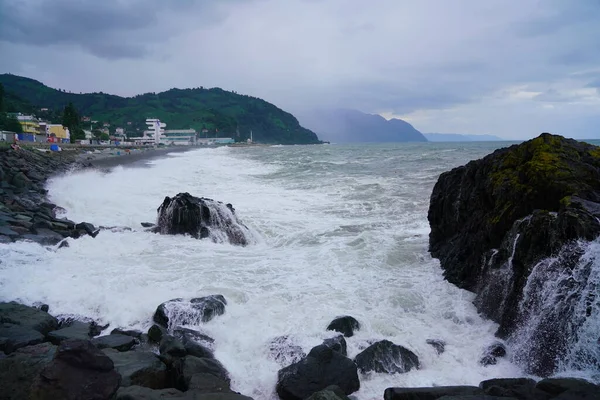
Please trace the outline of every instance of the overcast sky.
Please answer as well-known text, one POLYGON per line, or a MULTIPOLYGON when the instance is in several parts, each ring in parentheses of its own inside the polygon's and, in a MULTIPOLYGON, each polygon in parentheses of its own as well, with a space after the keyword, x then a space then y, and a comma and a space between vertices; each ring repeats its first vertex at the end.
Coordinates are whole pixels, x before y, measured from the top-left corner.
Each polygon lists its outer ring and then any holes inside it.
POLYGON ((506 138, 526 139, 547 131, 578 138, 600 137, 600 0, 174 0, 0 0, 0 70, 37 79, 50 86, 77 92, 101 91, 125 96, 177 87, 218 87, 260 97, 292 112, 320 106, 351 108, 407 120, 422 132, 447 132, 496 135, 506 138))

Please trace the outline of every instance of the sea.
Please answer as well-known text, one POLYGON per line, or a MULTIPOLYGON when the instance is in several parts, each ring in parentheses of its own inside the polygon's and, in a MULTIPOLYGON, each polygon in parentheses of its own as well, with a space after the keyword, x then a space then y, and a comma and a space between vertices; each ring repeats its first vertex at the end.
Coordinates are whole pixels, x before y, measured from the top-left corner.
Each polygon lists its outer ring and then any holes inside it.
POLYGON ((484 379, 525 375, 509 354, 495 365, 483 366, 479 363, 485 349, 495 341, 496 324, 479 316, 472 302, 475 295, 445 281, 438 261, 428 254, 428 210, 431 191, 440 174, 513 143, 503 142, 472 142, 468 143, 425 143, 236 147, 203 148, 104 171, 93 170, 75 171, 54 178, 47 184, 50 200, 65 209, 64 218, 112 228, 96 236, 70 241, 70 247, 60 249, 24 242, 0 246, 0 301, 18 300, 27 304, 48 303, 51 314, 89 317, 114 327, 148 330, 156 307, 165 300, 222 294, 228 302, 225 314, 195 327, 215 339, 215 355, 230 372, 233 389, 256 399, 276 399, 275 387, 280 364, 268 351, 272 339, 286 335, 306 352, 337 333, 325 330, 335 316, 350 315, 358 319, 362 328, 346 341, 351 359, 372 342, 385 339, 409 349, 419 356, 421 368, 403 374, 361 373, 361 389, 351 396, 356 400, 380 399, 388 386, 476 385, 484 379), (155 235, 142 228, 140 222, 154 222, 163 198, 183 192, 232 204, 238 217, 249 228, 252 238, 250 245, 239 246, 182 236, 155 235), (445 352, 439 355, 426 339, 445 341, 445 352))

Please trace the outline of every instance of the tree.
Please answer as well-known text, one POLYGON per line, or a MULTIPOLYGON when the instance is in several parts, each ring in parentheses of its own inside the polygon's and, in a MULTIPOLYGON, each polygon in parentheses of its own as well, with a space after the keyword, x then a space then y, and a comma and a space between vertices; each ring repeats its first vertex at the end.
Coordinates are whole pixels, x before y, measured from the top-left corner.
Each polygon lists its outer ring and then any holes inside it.
POLYGON ((97 139, 101 139, 100 138, 102 134, 102 133, 99 129, 95 129, 92 131, 92 135, 97 139))
POLYGON ((68 102, 70 103, 64 108, 62 119, 62 125, 69 129, 70 135, 70 140, 72 144, 79 139, 85 139, 85 134, 79 126, 80 119, 77 111, 74 106, 72 102, 68 102))
POLYGON ((0 113, 4 111, 4 105, 5 99, 4 101, 5 94, 4 87, 0 82, 0 113))
POLYGON ((101 133, 100 138, 100 140, 105 141, 106 141, 110 140, 110 136, 106 133, 101 133))

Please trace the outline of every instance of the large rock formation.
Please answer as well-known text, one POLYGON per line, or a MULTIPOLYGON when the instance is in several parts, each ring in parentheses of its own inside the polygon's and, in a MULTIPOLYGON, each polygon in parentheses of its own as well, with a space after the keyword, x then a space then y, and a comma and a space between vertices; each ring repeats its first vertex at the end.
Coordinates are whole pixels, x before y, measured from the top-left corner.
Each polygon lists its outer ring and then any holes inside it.
POLYGON ((568 368, 587 368, 600 363, 598 350, 581 344, 586 341, 596 342, 598 334, 588 327, 598 324, 600 308, 596 285, 600 269, 592 254, 594 243, 600 232, 600 147, 545 133, 535 139, 503 149, 441 175, 433 190, 428 216, 431 228, 430 249, 432 256, 439 259, 447 279, 460 287, 477 293, 475 304, 480 312, 500 324, 498 336, 509 339, 518 360, 530 372, 546 376, 561 366, 568 368))
POLYGON ((237 217, 231 204, 225 204, 211 199, 194 197, 188 193, 180 193, 172 198, 166 196, 158 211, 157 224, 153 231, 163 234, 187 234, 198 239, 209 238, 216 242, 227 242, 238 245, 247 245, 251 236, 248 229, 237 217))

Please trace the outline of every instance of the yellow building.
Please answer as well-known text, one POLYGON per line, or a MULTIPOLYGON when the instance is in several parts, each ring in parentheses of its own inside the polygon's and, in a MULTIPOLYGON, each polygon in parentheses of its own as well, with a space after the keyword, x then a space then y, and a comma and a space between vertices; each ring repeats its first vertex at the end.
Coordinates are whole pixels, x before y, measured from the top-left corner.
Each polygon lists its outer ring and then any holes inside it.
POLYGON ((18 115, 17 118, 22 128, 23 133, 36 135, 40 133, 40 126, 38 120, 31 116, 18 115))
POLYGON ((47 126, 47 130, 48 136, 55 137, 62 139, 70 139, 70 134, 68 128, 66 128, 59 124, 50 124, 48 125, 47 126))

